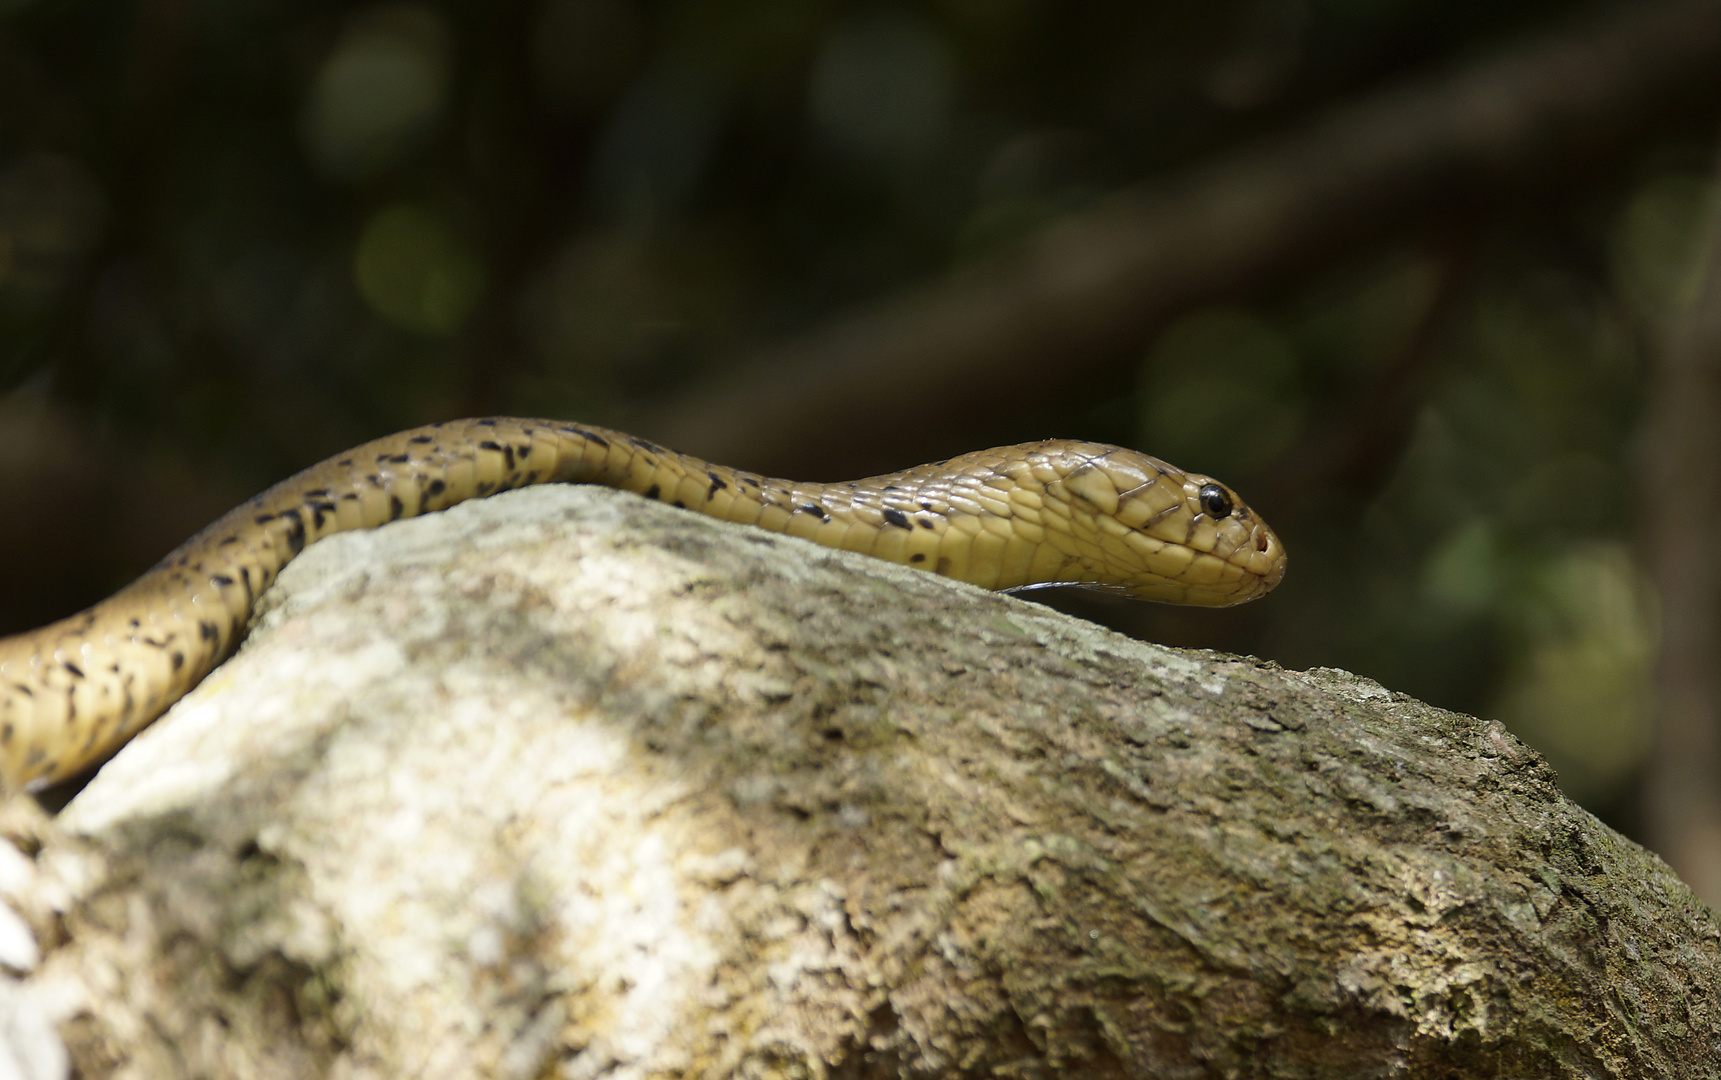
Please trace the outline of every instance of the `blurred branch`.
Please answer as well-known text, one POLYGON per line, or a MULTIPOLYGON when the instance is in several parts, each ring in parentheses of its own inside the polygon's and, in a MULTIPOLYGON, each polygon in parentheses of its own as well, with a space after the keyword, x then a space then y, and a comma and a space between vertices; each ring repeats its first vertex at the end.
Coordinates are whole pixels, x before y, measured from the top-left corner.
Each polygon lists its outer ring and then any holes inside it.
POLYGON ((990 440, 1048 433, 1016 430, 1012 414, 1050 398, 1107 395, 1132 385, 1138 352, 1154 329, 1191 307, 1280 283, 1407 232, 1473 217, 1481 208, 1573 188, 1573 179, 1609 169, 1631 150, 1676 124, 1714 117, 1721 99, 1721 2, 1687 0, 1650 6, 1626 5, 1603 21, 1535 42, 1441 79, 1386 91, 1160 183, 1130 190, 1055 225, 1009 254, 890 300, 832 327, 765 352, 754 365, 627 421, 641 433, 726 462, 770 470, 793 468, 812 474, 857 465, 831 456, 862 442, 867 465, 885 466, 990 440))
POLYGON ((1655 735, 1646 787, 1646 824, 1649 841, 1711 906, 1721 906, 1721 569, 1717 560, 1717 537, 1721 535, 1721 174, 1718 170, 1701 284, 1694 303, 1678 320, 1662 349, 1651 401, 1646 449, 1645 543, 1662 603, 1662 636, 1656 686, 1657 708, 1655 735))

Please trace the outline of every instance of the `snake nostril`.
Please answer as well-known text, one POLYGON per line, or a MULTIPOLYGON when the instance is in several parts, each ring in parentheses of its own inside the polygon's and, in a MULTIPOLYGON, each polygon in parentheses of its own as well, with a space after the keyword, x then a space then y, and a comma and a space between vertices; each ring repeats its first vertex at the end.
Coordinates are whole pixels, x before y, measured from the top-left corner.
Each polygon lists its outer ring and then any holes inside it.
POLYGON ((1270 545, 1267 537, 1264 532, 1257 532, 1254 537, 1255 547, 1258 552, 1264 553, 1268 550, 1270 545))

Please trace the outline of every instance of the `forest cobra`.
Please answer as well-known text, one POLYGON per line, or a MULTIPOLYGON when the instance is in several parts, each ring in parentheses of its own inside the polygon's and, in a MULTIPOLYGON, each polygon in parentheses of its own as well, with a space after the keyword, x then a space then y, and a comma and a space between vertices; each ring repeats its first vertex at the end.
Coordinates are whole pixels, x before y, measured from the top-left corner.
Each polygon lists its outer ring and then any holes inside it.
POLYGON ((122 591, 74 617, 0 641, 0 791, 34 790, 74 775, 111 754, 211 672, 243 638, 256 598, 305 546, 336 532, 369 528, 525 485, 552 482, 604 484, 709 515, 920 568, 996 590, 1069 583, 1170 603, 1225 607, 1262 596, 1282 579, 1286 554, 1274 533, 1225 486, 1140 453, 1102 444, 1055 440, 982 451, 896 473, 848 483, 794 483, 713 465, 609 429, 557 421, 493 418, 447 422, 387 436, 313 466, 227 513, 122 591))

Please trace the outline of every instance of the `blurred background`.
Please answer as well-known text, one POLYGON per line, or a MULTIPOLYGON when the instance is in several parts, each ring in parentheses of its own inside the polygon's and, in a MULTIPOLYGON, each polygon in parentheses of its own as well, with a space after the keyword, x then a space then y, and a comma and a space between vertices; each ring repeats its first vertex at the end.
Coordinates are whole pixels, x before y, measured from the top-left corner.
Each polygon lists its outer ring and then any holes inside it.
POLYGON ((332 3, 325 0, 0 0, 0 620, 0 632, 22 631, 99 600, 234 503, 309 463, 374 436, 432 420, 493 412, 606 423, 724 463, 804 479, 847 479, 988 446, 1056 435, 1124 443, 1227 480, 1279 530, 1292 556, 1286 584, 1265 602, 1216 613, 1051 596, 1052 603, 1154 641, 1251 653, 1291 667, 1341 666, 1446 708, 1499 719, 1550 758, 1567 793, 1672 860, 1711 902, 1721 901, 1716 598, 1721 395, 1716 170, 1721 131, 1721 2, 1472 4, 1415 0, 1216 0, 1212 4, 955 0, 891 4, 817 0, 332 3))

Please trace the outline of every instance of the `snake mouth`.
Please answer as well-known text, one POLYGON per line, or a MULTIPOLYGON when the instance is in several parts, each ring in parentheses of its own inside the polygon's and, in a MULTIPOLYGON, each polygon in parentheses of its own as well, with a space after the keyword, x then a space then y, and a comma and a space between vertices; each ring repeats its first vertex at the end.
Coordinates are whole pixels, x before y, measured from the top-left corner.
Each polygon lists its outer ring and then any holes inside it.
POLYGON ((1250 531, 1249 540, 1238 553, 1244 557, 1239 561, 1234 557, 1233 561, 1255 579, 1257 587, 1248 598, 1253 599, 1272 591, 1282 580, 1286 571, 1287 559, 1283 546, 1271 529, 1257 520, 1250 531))
MULTIPOLYGON (((1257 599, 1272 591, 1283 579, 1287 563, 1285 551, 1275 533, 1257 519, 1239 543, 1227 553, 1217 550, 1206 552, 1206 557, 1222 565, 1218 574, 1204 574, 1205 581, 1195 582, 1184 580, 1171 602, 1197 606, 1222 607, 1233 606, 1257 599)), ((1141 596, 1161 600, 1161 596, 1141 596)))

